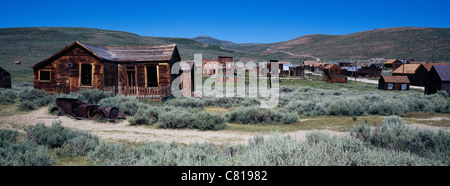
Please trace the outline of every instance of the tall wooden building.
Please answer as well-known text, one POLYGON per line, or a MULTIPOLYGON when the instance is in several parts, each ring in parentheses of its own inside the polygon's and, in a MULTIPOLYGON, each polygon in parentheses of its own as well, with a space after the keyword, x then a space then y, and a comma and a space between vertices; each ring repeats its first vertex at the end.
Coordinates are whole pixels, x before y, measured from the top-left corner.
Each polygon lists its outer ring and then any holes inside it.
POLYGON ((335 64, 334 64, 324 67, 323 70, 322 81, 324 81, 332 83, 347 83, 347 76, 343 75, 342 74, 341 67, 335 64))
POLYGON ((153 46, 112 46, 100 47, 84 44, 77 41, 63 49, 54 55, 32 66, 34 73, 34 88, 38 89, 42 89, 49 93, 64 93, 75 92, 83 88, 96 89, 104 89, 111 90, 118 93, 133 96, 141 96, 161 100, 171 95, 170 90, 171 82, 180 75, 173 75, 169 72, 173 64, 181 60, 176 44, 153 46))
POLYGON ((427 82, 425 86, 425 94, 433 94, 440 90, 443 90, 450 94, 450 65, 433 65, 427 77, 427 82))
POLYGON ((410 81, 411 86, 412 85, 419 86, 424 86, 425 84, 425 79, 428 73, 427 69, 421 64, 420 63, 418 64, 403 64, 391 73, 395 76, 407 76, 410 81))

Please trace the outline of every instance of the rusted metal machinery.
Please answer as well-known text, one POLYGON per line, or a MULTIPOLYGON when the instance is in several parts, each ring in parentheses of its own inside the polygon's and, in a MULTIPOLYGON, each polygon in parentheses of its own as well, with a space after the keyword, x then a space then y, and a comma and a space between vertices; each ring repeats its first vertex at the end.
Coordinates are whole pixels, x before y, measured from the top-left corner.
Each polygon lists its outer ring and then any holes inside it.
POLYGON ((94 120, 100 117, 104 118, 108 121, 114 122, 114 119, 126 119, 126 117, 121 113, 119 111, 116 107, 101 107, 98 105, 91 104, 87 104, 77 99, 63 98, 57 98, 56 103, 56 107, 52 108, 51 113, 58 111, 58 115, 67 115, 72 118, 79 119, 92 119, 94 120))

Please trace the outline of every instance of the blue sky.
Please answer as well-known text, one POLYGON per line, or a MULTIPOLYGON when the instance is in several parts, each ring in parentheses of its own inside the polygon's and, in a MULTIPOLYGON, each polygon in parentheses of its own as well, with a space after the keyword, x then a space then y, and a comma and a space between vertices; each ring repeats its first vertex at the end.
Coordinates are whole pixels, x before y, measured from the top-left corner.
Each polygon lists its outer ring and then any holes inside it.
POLYGON ((100 0, 55 1, 31 0, 3 0, 0 4, 0 27, 39 27, 43 26, 62 27, 87 27, 126 31, 145 36, 181 37, 191 38, 200 35, 206 35, 220 39, 241 43, 266 43, 284 41, 309 34, 333 34, 337 35, 348 34, 378 28, 411 26, 426 27, 441 27, 450 28, 450 0, 360 0, 322 1, 318 0, 302 1, 286 1, 280 0, 276 1, 262 0, 257 1, 235 0, 220 1, 216 0, 176 0, 164 1, 110 0, 106 1, 100 0))

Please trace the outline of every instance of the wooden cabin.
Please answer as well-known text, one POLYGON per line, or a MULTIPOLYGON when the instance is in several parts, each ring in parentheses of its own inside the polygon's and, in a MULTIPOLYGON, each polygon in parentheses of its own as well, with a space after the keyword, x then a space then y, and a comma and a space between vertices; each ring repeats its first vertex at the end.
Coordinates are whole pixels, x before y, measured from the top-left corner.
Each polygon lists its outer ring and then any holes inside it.
POLYGON ((32 66, 34 73, 34 88, 38 89, 42 89, 51 94, 58 93, 66 93, 75 92, 83 88, 109 90, 125 95, 159 100, 160 101, 171 96, 170 87, 172 81, 180 74, 171 74, 170 70, 173 64, 181 60, 176 44, 153 46, 112 46, 100 47, 84 44, 77 41, 63 49, 54 55, 32 66))
POLYGON ((0 66, 0 88, 12 88, 11 78, 11 74, 2 68, 0 66))
POLYGON ((358 76, 362 77, 371 78, 375 77, 377 78, 381 76, 382 74, 382 69, 377 67, 361 67, 361 69, 358 69, 358 73, 357 71, 358 76))
POLYGON ((304 76, 304 68, 301 66, 297 66, 293 67, 290 67, 290 76, 304 76))
POLYGON ((304 69, 306 69, 312 72, 316 71, 320 71, 324 68, 326 64, 325 63, 321 63, 317 61, 304 61, 302 67, 303 65, 304 69))
POLYGON ((425 80, 428 73, 427 69, 421 64, 403 64, 391 73, 395 76, 407 76, 410 81, 411 86, 412 85, 419 86, 424 86, 425 84, 425 80))
POLYGON ((322 81, 324 81, 332 83, 347 83, 347 76, 343 75, 342 74, 341 67, 335 64, 331 64, 333 65, 329 65, 324 68, 323 69, 322 81))
POLYGON ((410 86, 410 82, 407 76, 384 76, 384 75, 380 77, 378 85, 378 89, 387 90, 409 90, 410 86))
POLYGON ((216 81, 226 82, 227 81, 232 81, 237 82, 237 75, 235 71, 235 67, 233 63, 233 57, 231 56, 218 56, 218 60, 217 58, 218 64, 218 71, 222 71, 221 77, 217 76, 216 81))
POLYGON ((388 60, 388 61, 384 63, 384 68, 389 68, 394 70, 401 66, 403 63, 403 62, 397 59, 392 59, 388 60))
POLYGON ((427 77, 425 88, 425 94, 433 94, 440 90, 443 90, 450 94, 450 65, 433 65, 427 77))

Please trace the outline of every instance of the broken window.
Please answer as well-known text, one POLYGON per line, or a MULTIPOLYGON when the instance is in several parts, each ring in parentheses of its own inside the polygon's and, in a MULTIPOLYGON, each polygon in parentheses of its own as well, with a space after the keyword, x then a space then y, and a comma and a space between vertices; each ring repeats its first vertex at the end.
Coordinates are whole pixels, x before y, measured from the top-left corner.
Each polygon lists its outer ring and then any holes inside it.
POLYGON ((155 65, 151 66, 147 66, 147 87, 158 87, 158 81, 157 66, 153 66, 155 65))
POLYGON ((127 78, 127 86, 136 86, 135 79, 136 72, 135 67, 136 66, 126 66, 127 78))
POLYGON ((39 74, 39 80, 42 81, 48 81, 52 80, 50 78, 50 73, 52 72, 48 71, 40 71, 39 74))
POLYGON ((81 76, 80 85, 83 86, 92 86, 92 65, 90 64, 82 64, 81 67, 81 76))

